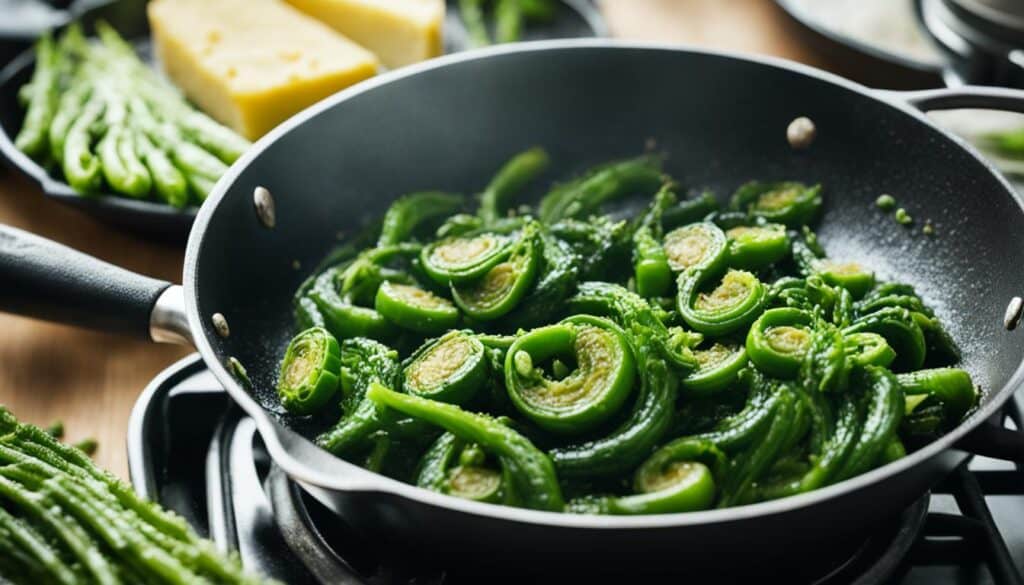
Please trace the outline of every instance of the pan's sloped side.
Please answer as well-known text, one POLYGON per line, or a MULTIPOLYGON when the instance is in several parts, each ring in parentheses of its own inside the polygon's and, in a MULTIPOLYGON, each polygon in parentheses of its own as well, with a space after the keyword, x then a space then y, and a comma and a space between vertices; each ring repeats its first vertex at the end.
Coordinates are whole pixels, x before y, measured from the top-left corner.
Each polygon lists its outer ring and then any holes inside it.
POLYGON ((507 156, 538 143, 549 150, 560 176, 609 159, 637 154, 651 138, 667 156, 666 169, 687 187, 714 188, 724 197, 748 179, 794 179, 824 183, 827 203, 820 234, 831 255, 877 267, 882 276, 910 282, 922 291, 964 346, 966 364, 993 402, 974 418, 989 414, 1020 377, 1021 344, 1000 326, 1006 301, 1024 289, 1024 276, 1016 269, 1024 263, 1024 212, 1007 185, 968 150, 911 110, 886 103, 859 86, 819 72, 782 62, 603 41, 530 44, 453 57, 384 76, 338 95, 299 115, 259 142, 228 174, 199 216, 186 259, 186 291, 198 347, 226 387, 260 422, 272 453, 290 475, 304 481, 323 500, 361 525, 408 537, 429 549, 461 552, 463 545, 527 556, 567 548, 580 552, 626 547, 631 554, 662 551, 666 543, 701 539, 704 552, 784 543, 798 534, 823 535, 842 529, 856 533, 911 502, 964 454, 941 451, 973 424, 902 461, 840 485, 787 500, 731 510, 640 518, 584 518, 524 511, 450 499, 369 474, 321 453, 313 466, 290 453, 306 443, 273 425, 256 404, 279 413, 272 391, 276 366, 293 326, 287 310, 293 292, 331 246, 402 193, 429 188, 475 193, 507 156), (784 137, 787 124, 801 114, 816 121, 819 136, 810 151, 791 151, 784 137), (918 221, 914 230, 903 229, 873 205, 882 192, 893 193, 918 221), (256 186, 268 188, 276 203, 276 225, 270 230, 258 221, 252 202, 256 186), (219 365, 230 355, 246 365, 256 387, 253 402, 219 365), (230 338, 217 337, 209 320, 214 311, 225 314, 231 326, 230 338), (929 238, 919 232, 925 217, 933 220, 939 235, 929 238))

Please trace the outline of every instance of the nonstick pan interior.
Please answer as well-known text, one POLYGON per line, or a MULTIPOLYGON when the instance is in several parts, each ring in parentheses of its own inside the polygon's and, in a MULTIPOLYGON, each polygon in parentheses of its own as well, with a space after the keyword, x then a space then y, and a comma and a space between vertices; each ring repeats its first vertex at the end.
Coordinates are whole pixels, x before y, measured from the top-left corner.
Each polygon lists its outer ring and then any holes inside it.
POLYGON ((404 193, 428 188, 475 193, 508 156, 536 144, 551 152, 554 177, 566 177, 592 164, 640 153, 651 140, 666 157, 666 170, 688 188, 713 188, 723 199, 749 179, 818 181, 824 185, 826 208, 818 233, 830 256, 876 267, 881 277, 913 283, 947 324, 964 351, 964 363, 990 398, 1009 381, 1021 361, 1021 342, 1001 326, 1006 301, 1023 290, 1024 249, 1022 204, 984 164, 909 108, 880 101, 858 86, 799 66, 651 47, 610 47, 604 42, 558 45, 540 44, 478 58, 470 54, 387 76, 308 110, 261 141, 230 173, 200 218, 189 244, 185 285, 192 288, 207 343, 221 362, 233 355, 247 367, 259 403, 280 414, 273 391, 278 360, 293 330, 291 295, 329 250, 404 193), (803 114, 816 122, 819 137, 808 151, 793 151, 784 139, 787 123, 803 114), (270 189, 276 203, 276 224, 265 228, 254 213, 252 193, 257 185, 270 189), (880 193, 891 193, 916 220, 912 228, 901 227, 873 204, 880 193), (231 326, 230 338, 218 337, 209 322, 213 312, 223 312, 231 326), (936 227, 934 237, 921 234, 926 218, 936 227))

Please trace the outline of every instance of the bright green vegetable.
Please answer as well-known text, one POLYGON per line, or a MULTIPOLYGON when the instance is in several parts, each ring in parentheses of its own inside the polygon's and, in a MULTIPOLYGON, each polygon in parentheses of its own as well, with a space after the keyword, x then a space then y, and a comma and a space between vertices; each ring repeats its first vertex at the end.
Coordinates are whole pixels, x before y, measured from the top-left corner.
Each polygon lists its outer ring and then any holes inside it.
POLYGON ((470 46, 475 47, 480 47, 490 45, 491 41, 490 37, 484 17, 483 0, 459 0, 459 9, 462 20, 469 38, 470 46))
POLYGON ((567 299, 575 290, 580 272, 578 260, 567 243, 554 237, 542 229, 539 234, 543 249, 538 268, 539 274, 523 299, 519 301, 515 309, 504 317, 508 329, 535 327, 563 310, 567 299))
POLYGON ((677 384, 675 376, 671 373, 658 345, 652 342, 643 325, 635 322, 627 332, 631 339, 630 345, 633 352, 640 383, 633 406, 626 419, 604 437, 550 450, 550 454, 559 472, 567 476, 597 476, 618 473, 639 463, 662 438, 670 425, 677 384))
POLYGON ((900 224, 905 226, 909 225, 913 223, 913 218, 905 209, 901 207, 896 210, 894 216, 896 222, 900 224))
POLYGON ((838 328, 818 318, 812 325, 812 331, 801 361, 798 377, 804 389, 811 393, 819 392, 823 393, 844 392, 848 386, 851 365, 846 348, 847 337, 838 328))
POLYGON ((81 113, 68 128, 61 157, 65 177, 71 187, 82 193, 92 193, 99 189, 103 178, 101 161, 92 150, 92 126, 100 121, 105 106, 102 99, 94 95, 85 104, 81 113))
POLYGON ((497 0, 495 6, 495 40, 499 43, 504 43, 513 42, 519 40, 523 24, 523 16, 520 4, 520 0, 497 0))
POLYGON ((787 386, 781 385, 774 389, 775 400, 771 410, 771 421, 762 435, 758 437, 751 448, 733 458, 724 478, 719 506, 724 507, 750 501, 750 493, 756 489, 757 478, 763 475, 773 462, 783 451, 791 435, 793 426, 792 422, 796 407, 796 396, 787 386))
POLYGON ((293 414, 312 414, 324 406, 334 395, 338 386, 341 367, 340 350, 337 340, 325 328, 315 327, 304 331, 290 341, 281 365, 277 387, 278 395, 282 405, 293 414))
POLYGON ((485 233, 474 236, 447 238, 427 245, 421 251, 420 260, 425 271, 434 281, 443 286, 447 286, 452 283, 466 283, 481 278, 493 267, 507 258, 511 252, 512 242, 509 238, 498 234, 485 233))
POLYGON ((22 125, 15 139, 15 146, 30 156, 37 157, 45 153, 48 137, 48 129, 55 115, 59 92, 58 88, 60 73, 59 69, 62 58, 50 35, 46 33, 36 44, 36 66, 29 87, 27 109, 22 125))
POLYGON ((83 78, 76 78, 70 81, 70 88, 61 95, 58 104, 57 109, 48 130, 48 139, 51 157, 58 162, 63 162, 66 141, 70 130, 75 121, 82 115, 84 107, 92 94, 92 85, 83 78))
POLYGON ((401 371, 397 352, 386 346, 370 339, 355 338, 343 340, 340 345, 341 359, 340 385, 342 393, 343 416, 333 427, 316 438, 317 444, 327 450, 337 454, 349 453, 366 442, 373 433, 381 429, 384 423, 382 414, 373 402, 365 397, 370 384, 374 382, 396 386, 401 371))
POLYGON ((422 333, 431 334, 441 333, 455 326, 459 319, 459 311, 449 300, 415 286, 385 281, 378 287, 374 306, 375 310, 387 320, 403 328, 422 333))
POLYGON ((714 288, 706 290, 704 286, 712 273, 700 268, 691 268, 680 274, 678 281, 679 294, 677 298, 678 310, 684 321, 691 327, 701 333, 718 336, 734 332, 748 325, 756 319, 764 306, 767 294, 765 287, 752 273, 729 269, 714 288))
POLYGON ((511 480, 521 494, 523 506, 536 509, 558 511, 564 506, 554 466, 546 455, 520 434, 490 417, 465 411, 456 406, 395 392, 375 382, 370 385, 367 395, 370 400, 439 426, 465 441, 475 442, 499 456, 504 464, 511 467, 511 480))
POLYGON ((94 465, 85 453, 61 443, 41 429, 18 423, 7 410, 0 408, 0 519, 0 568, 4 577, 17 584, 54 583, 98 583, 114 585, 122 583, 262 583, 262 579, 243 573, 237 559, 220 554, 213 543, 200 538, 181 518, 139 498, 130 487, 94 465), (7 572, 12 565, 18 572, 7 572))
POLYGON ((633 483, 634 495, 592 498, 569 504, 569 511, 623 515, 676 513, 707 509, 711 507, 715 499, 715 473, 721 473, 726 464, 724 455, 708 442, 690 439, 684 439, 669 444, 660 449, 637 470, 633 483))
POLYGON ((793 243, 793 255, 798 265, 805 276, 817 275, 827 284, 847 289, 855 299, 859 299, 875 286, 875 276, 873 272, 854 262, 838 262, 828 259, 819 257, 806 242, 799 241, 793 243))
POLYGON ((701 335, 688 332, 678 327, 668 328, 649 303, 638 295, 627 290, 621 286, 604 282, 586 282, 580 284, 577 293, 569 302, 570 309, 577 314, 608 315, 634 340, 634 348, 640 342, 657 345, 658 354, 665 359, 680 373, 687 373, 698 368, 698 362, 690 349, 702 340, 701 335))
POLYGON ((845 333, 869 332, 876 333, 882 336, 896 353, 896 357, 892 364, 892 370, 901 372, 919 369, 923 365, 926 353, 926 345, 924 335, 910 311, 896 307, 886 307, 875 312, 856 319, 852 325, 844 330, 845 333))
POLYGON ((886 194, 881 194, 876 200, 876 206, 880 209, 884 211, 888 211, 894 209, 896 205, 896 200, 892 195, 886 194))
POLYGON ((482 390, 488 375, 488 365, 483 344, 476 338, 462 331, 452 331, 433 342, 424 346, 412 355, 402 374, 402 388, 408 393, 445 402, 462 405, 468 402, 478 391, 482 390))
POLYGON ((662 184, 662 175, 659 162, 649 156, 609 164, 595 169, 579 178, 557 186, 541 200, 538 209, 538 217, 542 224, 549 225, 568 218, 579 218, 596 211, 603 203, 621 197, 638 193, 646 193, 653 194, 662 184))
POLYGON ((413 244, 400 244, 370 249, 351 261, 331 267, 316 277, 306 294, 312 301, 325 327, 338 338, 369 337, 376 339, 384 339, 393 336, 395 327, 376 310, 363 305, 375 304, 377 291, 383 282, 387 281, 411 284, 412 280, 406 273, 388 268, 386 264, 390 261, 416 255, 420 250, 420 246, 413 244))
POLYGON ((86 438, 79 441, 74 444, 75 448, 90 456, 93 456, 99 448, 99 444, 97 440, 93 438, 86 438))
POLYGON ((910 396, 926 395, 942 405, 946 417, 949 422, 954 424, 960 421, 977 403, 979 396, 977 389, 968 373, 962 369, 954 368, 937 368, 900 374, 896 377, 904 393, 910 396))
POLYGON ((662 235, 661 218, 664 210, 675 202, 675 196, 667 184, 656 195, 649 211, 642 217, 633 237, 633 260, 636 291, 643 297, 663 296, 672 285, 672 273, 667 254, 660 242, 662 235))
POLYGON ((842 479, 855 476, 872 468, 894 438, 903 416, 905 404, 903 391, 901 385, 890 371, 878 366, 866 366, 864 371, 867 407, 859 436, 842 466, 837 472, 837 478, 842 479))
POLYGON ((635 368, 632 353, 623 331, 609 320, 578 314, 558 324, 533 330, 517 338, 507 353, 504 369, 506 387, 513 403, 522 414, 544 429, 561 434, 578 435, 606 421, 617 412, 631 392, 635 379, 635 368))
POLYGON ((772 264, 782 259, 789 253, 790 242, 784 226, 780 224, 767 224, 762 226, 737 226, 727 230, 725 234, 728 239, 729 263, 731 267, 753 270, 759 269, 772 264))
POLYGON ((810 223, 819 212, 822 202, 820 184, 810 187, 798 182, 764 183, 754 181, 741 186, 732 197, 731 207, 736 210, 743 211, 754 217, 761 218, 770 222, 783 224, 793 229, 810 223))
POLYGON ((742 345, 726 345, 716 342, 706 349, 697 349, 693 353, 699 363, 698 368, 682 380, 682 386, 688 395, 704 397, 710 396, 717 392, 730 389, 737 380, 740 372, 748 363, 748 350, 742 345))
POLYGON ((530 223, 523 231, 519 239, 506 259, 496 264, 475 281, 451 285, 452 295, 460 309, 472 318, 482 321, 490 321, 501 317, 513 310, 523 298, 535 280, 540 253, 538 249, 541 245, 536 225, 530 223))
POLYGON ((718 271, 728 259, 728 243, 725 235, 719 227, 708 222, 690 224, 677 229, 665 235, 664 242, 664 249, 668 263, 672 270, 679 272, 691 269, 707 270, 710 274, 718 271))
POLYGON ((764 312, 752 325, 746 338, 747 355, 757 368, 771 376, 784 379, 792 379, 796 377, 810 344, 812 317, 804 311, 790 308, 776 308, 764 312))
POLYGON ((896 354, 883 337, 875 333, 865 332, 852 333, 845 336, 844 344, 849 351, 849 357, 855 365, 862 366, 871 365, 885 367, 889 367, 895 359, 896 354))
POLYGON ((434 191, 407 194, 395 201, 388 209, 384 217, 377 245, 382 246, 396 245, 408 240, 419 226, 435 218, 452 214, 456 212, 462 203, 462 198, 457 195, 434 191))
MULTIPOLYGON (((481 194, 478 214, 485 224, 492 223, 502 217, 511 197, 515 196, 530 182, 546 169, 549 163, 549 158, 546 152, 540 148, 532 148, 514 157, 503 166, 481 194)), ((501 32, 499 28, 499 38, 501 32)))
POLYGON ((47 154, 59 163, 67 183, 78 192, 88 195, 101 191, 104 184, 114 194, 137 198, 155 197, 176 207, 186 206, 192 194, 201 201, 228 167, 250 145, 246 140, 191 107, 181 94, 141 61, 133 48, 110 27, 99 21, 96 26, 100 42, 89 43, 77 25, 70 25, 55 44, 48 36, 37 44, 36 68, 31 82, 20 91, 26 99, 26 113, 16 145, 41 162, 47 162, 47 154))
POLYGON ((450 432, 444 432, 424 455, 421 461, 416 482, 418 486, 465 499, 493 503, 511 503, 513 499, 507 485, 508 479, 506 470, 499 465, 499 469, 486 465, 486 454, 475 444, 468 445, 450 432))
POLYGON ((188 183, 185 177, 175 166, 165 152, 157 148, 144 133, 137 133, 134 137, 137 142, 139 152, 152 178, 153 186, 158 196, 170 205, 179 208, 185 207, 189 201, 188 183))
POLYGON ((719 204, 713 193, 704 192, 695 198, 681 201, 663 212, 662 221, 662 229, 669 230, 700 221, 719 209, 719 204))

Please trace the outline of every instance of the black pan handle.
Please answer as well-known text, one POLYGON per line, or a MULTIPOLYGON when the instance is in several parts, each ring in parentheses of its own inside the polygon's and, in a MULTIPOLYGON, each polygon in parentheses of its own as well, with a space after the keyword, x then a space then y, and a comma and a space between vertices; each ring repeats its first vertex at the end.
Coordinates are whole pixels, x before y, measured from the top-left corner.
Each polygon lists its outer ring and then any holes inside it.
POLYGON ((958 87, 904 92, 896 91, 887 91, 879 92, 885 97, 905 103, 923 112, 963 108, 1000 110, 1024 113, 1024 90, 981 86, 962 86, 958 87))
POLYGON ((956 442, 955 446, 972 454, 1020 463, 1024 463, 1024 432, 1008 429, 993 422, 985 422, 956 442))
POLYGON ((159 298, 171 287, 170 283, 131 272, 49 240, 6 225, 0 225, 0 311, 144 338, 151 339, 151 316, 159 298))

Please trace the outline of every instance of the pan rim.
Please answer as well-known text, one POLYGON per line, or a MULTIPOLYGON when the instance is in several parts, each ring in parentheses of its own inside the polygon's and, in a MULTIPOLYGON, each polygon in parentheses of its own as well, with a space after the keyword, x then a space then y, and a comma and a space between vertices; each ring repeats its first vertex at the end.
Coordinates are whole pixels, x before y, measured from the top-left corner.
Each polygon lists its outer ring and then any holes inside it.
POLYGON ((295 434, 279 425, 239 384, 219 359, 209 340, 210 332, 198 313, 196 273, 205 233, 216 209, 236 180, 268 147, 295 128, 324 111, 381 86, 434 69, 510 54, 563 50, 631 50, 682 53, 729 59, 783 70, 830 83, 914 117, 970 154, 993 176, 1024 214, 1024 203, 1008 183, 971 145, 928 120, 924 114, 907 103, 882 98, 881 93, 826 71, 776 57, 744 54, 668 43, 594 38, 590 39, 548 40, 491 47, 445 56, 374 77, 331 96, 294 115, 253 144, 247 152, 229 168, 200 209, 187 243, 183 276, 187 317, 197 351, 229 394, 255 421, 274 461, 307 489, 384 494, 463 514, 483 516, 489 519, 548 527, 619 530, 668 528, 727 523, 794 512, 862 489, 885 478, 900 474, 948 450, 965 460, 968 455, 953 444, 992 415, 1024 384, 1024 358, 1019 363, 1007 383, 997 390, 988 392, 988 400, 951 432, 903 458, 866 473, 826 487, 785 498, 731 508, 682 513, 624 517, 568 514, 524 509, 469 501, 429 491, 371 472, 336 457, 346 471, 346 476, 328 475, 291 456, 282 439, 295 434))

